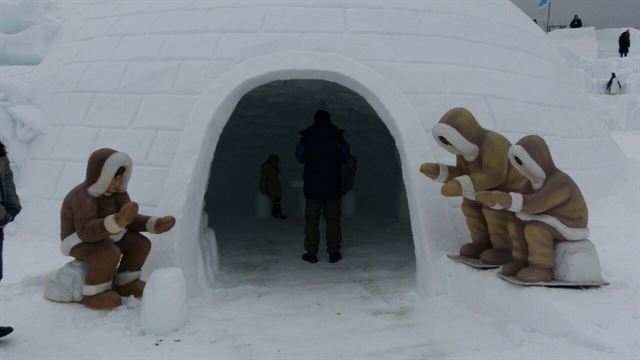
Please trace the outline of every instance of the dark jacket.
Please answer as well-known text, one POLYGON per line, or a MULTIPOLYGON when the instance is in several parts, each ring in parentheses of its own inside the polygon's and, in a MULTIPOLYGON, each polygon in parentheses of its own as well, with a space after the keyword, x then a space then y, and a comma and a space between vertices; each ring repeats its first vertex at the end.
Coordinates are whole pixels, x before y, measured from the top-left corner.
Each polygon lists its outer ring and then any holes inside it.
POLYGON ((13 174, 10 168, 10 164, 9 159, 5 156, 0 156, 0 227, 2 227, 15 218, 21 210, 20 202, 18 197, 13 179, 13 174))
POLYGON ((628 50, 630 47, 630 36, 628 36, 626 32, 620 35, 619 40, 619 52, 622 53, 628 52, 628 50))
POLYGON ((577 18, 578 19, 573 19, 570 24, 570 28, 580 28, 582 27, 582 23, 581 19, 577 18))
POLYGON ((349 155, 349 146, 343 136, 344 130, 339 129, 328 122, 317 122, 308 128, 301 131, 302 137, 297 146, 295 155, 298 161, 305 164, 303 177, 304 183, 304 193, 307 198, 315 200, 332 200, 339 199, 342 194, 342 176, 341 171, 342 165, 347 159, 349 155))

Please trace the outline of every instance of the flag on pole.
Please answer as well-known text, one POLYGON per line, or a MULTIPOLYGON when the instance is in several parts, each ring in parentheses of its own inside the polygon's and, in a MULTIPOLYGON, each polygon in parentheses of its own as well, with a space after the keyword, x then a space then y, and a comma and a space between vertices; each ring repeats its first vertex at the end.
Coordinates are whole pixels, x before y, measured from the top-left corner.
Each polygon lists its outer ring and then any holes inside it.
POLYGON ((548 5, 550 0, 539 0, 539 8, 543 8, 543 7, 548 5))

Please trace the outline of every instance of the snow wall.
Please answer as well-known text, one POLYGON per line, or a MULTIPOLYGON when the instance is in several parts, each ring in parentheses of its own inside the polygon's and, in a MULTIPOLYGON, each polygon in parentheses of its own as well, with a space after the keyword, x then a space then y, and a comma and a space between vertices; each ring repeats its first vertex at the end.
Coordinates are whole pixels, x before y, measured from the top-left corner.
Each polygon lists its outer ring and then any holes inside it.
POLYGON ((356 92, 372 107, 395 141, 407 195, 416 256, 418 290, 424 293, 490 299, 495 295, 482 292, 482 281, 444 276, 452 265, 443 257, 469 238, 457 200, 443 200, 437 185, 417 172, 421 162, 454 160, 433 142, 430 129, 449 108, 463 106, 471 110, 483 126, 501 132, 513 141, 535 132, 547 139, 558 166, 573 175, 591 204, 605 191, 600 185, 611 182, 610 175, 624 168, 623 157, 585 95, 582 78, 571 71, 562 55, 549 42, 545 34, 509 1, 323 1, 192 1, 60 2, 62 25, 40 67, 36 98, 49 120, 45 133, 34 140, 18 179, 25 204, 21 222, 29 220, 29 228, 51 235, 57 234, 60 203, 67 191, 84 178, 86 157, 96 148, 108 146, 130 153, 135 164, 130 192, 148 214, 175 214, 179 223, 170 234, 157 238, 144 271, 177 264, 184 270, 192 296, 211 284, 204 276, 213 265, 204 261, 199 244, 209 170, 220 135, 242 96, 261 86, 281 80, 325 80, 356 92))

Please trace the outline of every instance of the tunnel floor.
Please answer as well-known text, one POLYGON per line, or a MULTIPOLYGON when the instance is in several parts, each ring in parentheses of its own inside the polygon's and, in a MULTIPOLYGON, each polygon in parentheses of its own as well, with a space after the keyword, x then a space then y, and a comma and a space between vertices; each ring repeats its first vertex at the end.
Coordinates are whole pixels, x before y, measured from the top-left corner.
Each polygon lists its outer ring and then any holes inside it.
POLYGON ((415 281, 415 257, 411 230, 408 224, 401 223, 394 219, 362 216, 353 218, 343 219, 342 226, 343 235, 342 248, 343 260, 334 264, 329 263, 324 236, 325 221, 321 221, 320 231, 321 237, 318 263, 310 264, 302 260, 304 236, 304 224, 301 218, 290 218, 283 220, 242 217, 227 219, 218 223, 215 228, 220 258, 220 271, 216 278, 222 286, 236 286, 240 284, 265 285, 274 284, 303 285, 313 282, 322 283, 367 282, 384 282, 390 280, 406 283, 415 281))

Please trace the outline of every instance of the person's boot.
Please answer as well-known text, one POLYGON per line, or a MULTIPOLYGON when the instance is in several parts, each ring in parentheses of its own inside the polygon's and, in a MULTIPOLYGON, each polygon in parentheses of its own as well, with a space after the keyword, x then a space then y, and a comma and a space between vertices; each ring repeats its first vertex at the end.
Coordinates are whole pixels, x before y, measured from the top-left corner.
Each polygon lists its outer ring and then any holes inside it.
POLYGON ((13 332, 13 328, 11 327, 6 327, 2 326, 4 327, 0 327, 0 338, 1 338, 13 332))
POLYGON ((282 213, 281 202, 279 201, 275 201, 273 202, 272 213, 272 217, 278 219, 285 219, 288 217, 282 213))
POLYGON ((491 243, 483 243, 473 242, 465 244, 460 248, 459 253, 460 256, 471 258, 479 258, 481 253, 485 250, 491 248, 491 243))
POLYGON ((307 262, 312 263, 317 263, 318 261, 318 260, 317 256, 309 253, 305 253, 304 255, 303 253, 302 259, 307 262))
POLYGON ((142 298, 144 289, 146 282, 139 280, 134 281, 124 285, 119 286, 115 286, 115 290, 120 296, 127 297, 132 295, 137 298, 142 298))
POLYGON ((517 272, 527 267, 527 264, 528 263, 516 260, 515 261, 507 264, 503 266, 501 270, 501 274, 508 276, 516 276, 517 272))
POLYGON ((329 255, 329 262, 331 263, 335 263, 341 260, 342 256, 340 252, 330 252, 329 255))
POLYGON ((485 264, 494 265, 502 265, 510 263, 513 261, 512 254, 512 250, 490 248, 483 251, 480 256, 481 261, 485 264))
POLYGON ((516 277, 520 280, 526 282, 547 282, 553 280, 553 269, 549 268, 544 268, 533 266, 529 266, 517 272, 516 277))
POLYGON ((83 295, 82 303, 87 307, 91 309, 98 310, 109 310, 121 305, 122 304, 122 300, 119 294, 112 290, 108 290, 91 296, 83 295))

